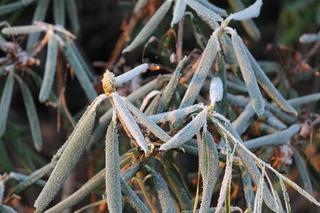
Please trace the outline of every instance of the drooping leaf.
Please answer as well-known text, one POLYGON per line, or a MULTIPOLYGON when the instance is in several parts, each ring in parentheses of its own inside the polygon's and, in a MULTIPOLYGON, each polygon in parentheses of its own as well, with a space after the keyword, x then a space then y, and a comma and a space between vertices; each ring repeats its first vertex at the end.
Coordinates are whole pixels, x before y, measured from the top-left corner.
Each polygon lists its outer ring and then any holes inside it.
POLYGON ((39 101, 43 103, 44 102, 48 99, 51 92, 54 80, 56 69, 57 59, 58 49, 58 45, 53 31, 49 29, 49 36, 47 52, 47 56, 46 60, 44 76, 41 87, 39 97, 39 101))
POLYGON ((41 130, 38 115, 34 101, 31 92, 28 87, 22 80, 23 79, 18 78, 18 80, 24 102, 25 107, 29 122, 30 128, 32 135, 34 145, 37 151, 40 151, 42 148, 42 141, 41 130))
POLYGON ((12 96, 14 84, 14 71, 12 70, 10 70, 6 80, 4 88, 2 93, 0 105, 0 137, 2 137, 6 129, 6 125, 8 117, 10 104, 12 96))

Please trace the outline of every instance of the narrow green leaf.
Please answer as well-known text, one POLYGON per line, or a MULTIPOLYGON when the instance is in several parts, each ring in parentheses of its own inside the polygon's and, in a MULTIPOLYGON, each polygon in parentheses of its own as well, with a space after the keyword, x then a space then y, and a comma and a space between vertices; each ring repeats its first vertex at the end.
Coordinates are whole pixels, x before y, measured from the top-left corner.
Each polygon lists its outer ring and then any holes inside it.
POLYGON ((195 0, 198 2, 209 9, 218 14, 222 16, 227 16, 227 13, 225 9, 218 7, 215 5, 211 3, 207 0, 195 0))
POLYGON ((137 36, 135 38, 131 43, 130 45, 126 47, 123 51, 123 53, 129 52, 135 49, 135 48, 139 46, 147 40, 153 32, 159 25, 169 10, 171 6, 172 0, 165 0, 165 1, 159 8, 156 12, 151 18, 144 26, 137 36))
POLYGON ((23 81, 22 79, 18 78, 17 77, 20 87, 25 106, 27 115, 28 117, 30 128, 32 135, 34 145, 37 151, 40 151, 42 148, 42 141, 41 130, 38 116, 35 104, 31 93, 28 87, 23 81))
POLYGON ((43 177, 47 174, 54 168, 55 164, 55 162, 50 162, 50 163, 38 169, 31 174, 25 179, 15 186, 9 193, 9 197, 15 194, 18 194, 24 190, 29 186, 30 186, 43 177))
POLYGON ((7 27, 2 29, 1 32, 6 35, 13 35, 28 34, 37 33, 41 32, 45 30, 43 27, 35 25, 25 25, 25 26, 7 27))
POLYGON ((46 60, 44 76, 41 87, 39 97, 39 101, 43 103, 44 102, 48 99, 51 92, 54 80, 56 69, 57 60, 58 48, 57 40, 56 39, 53 31, 49 29, 49 38, 47 52, 47 56, 46 60))
POLYGON ((291 213, 291 207, 289 195, 286 188, 284 183, 282 179, 279 179, 281 187, 281 188, 283 195, 285 203, 286 208, 286 212, 289 213, 291 213))
POLYGON ((276 132, 272 134, 267 135, 253 139, 247 141, 243 144, 249 149, 255 149, 264 146, 277 145, 281 145, 289 142, 291 138, 294 134, 298 133, 301 127, 301 125, 299 124, 294 124, 288 128, 281 131, 276 132))
POLYGON ((158 113, 165 111, 168 107, 174 93, 175 92, 178 85, 182 70, 185 68, 190 61, 188 58, 189 57, 184 57, 179 63, 176 68, 172 76, 171 77, 169 82, 163 91, 160 101, 158 109, 158 113))
POLYGON ((170 193, 166 183, 165 181, 159 173, 152 169, 151 170, 152 175, 155 185, 156 189, 160 203, 162 211, 163 212, 170 213, 174 213, 175 211, 173 200, 170 193))
POLYGON ((254 194, 253 190, 252 183, 250 176, 247 170, 242 166, 240 166, 241 175, 242 185, 246 202, 246 208, 249 209, 253 209, 254 201, 254 194))
POLYGON ((215 31, 211 36, 205 49, 203 53, 202 54, 199 64, 191 80, 179 107, 179 108, 183 108, 192 105, 195 101, 200 92, 201 89, 213 63, 219 50, 220 50, 220 46, 218 40, 218 34, 217 36, 218 31, 215 31))
POLYGON ((116 118, 116 114, 115 112, 107 130, 105 142, 105 177, 106 197, 106 201, 108 208, 109 212, 114 213, 121 213, 122 211, 121 189, 120 178, 120 164, 118 131, 117 127, 116 118))
POLYGON ((219 158, 217 149, 214 141, 213 138, 210 133, 205 127, 202 134, 202 140, 198 141, 199 161, 199 168, 202 176, 203 188, 202 200, 200 210, 201 213, 205 213, 209 211, 209 209, 213 192, 218 176, 219 158))
POLYGON ((294 151, 294 156, 293 154, 295 164, 297 169, 299 173, 304 187, 306 191, 312 195, 314 194, 313 191, 313 189, 310 177, 308 173, 308 172, 307 168, 303 159, 299 153, 295 148, 294 151))
POLYGON ((136 194, 128 185, 122 178, 121 181, 122 192, 124 195, 128 200, 131 206, 139 213, 151 213, 151 212, 141 200, 136 194))
POLYGON ((273 84, 266 75, 265 73, 252 55, 249 51, 250 50, 246 49, 246 53, 248 56, 252 67, 256 77, 260 85, 272 100, 274 100, 279 106, 279 107, 285 111, 296 115, 297 113, 295 109, 288 103, 274 86, 273 84))
POLYGON ((263 171, 258 183, 257 188, 255 199, 253 211, 253 213, 261 213, 262 211, 263 197, 263 193, 265 185, 264 178, 264 171, 263 171))
POLYGON ((37 211, 42 212, 54 198, 73 168, 80 158, 88 142, 91 135, 95 120, 96 112, 98 106, 106 97, 105 95, 101 95, 97 97, 87 109, 77 124, 74 130, 70 136, 67 142, 65 142, 66 146, 62 154, 48 180, 47 183, 43 189, 35 202, 34 206, 36 207, 37 211))
POLYGON ((218 25, 217 21, 222 21, 222 18, 216 13, 205 6, 194 0, 186 0, 188 6, 194 10, 201 19, 205 22, 213 29, 214 29, 218 28, 219 24, 218 25))
POLYGON ((195 135, 199 132, 201 128, 205 125, 207 117, 208 109, 205 107, 193 120, 182 129, 173 137, 168 141, 160 146, 160 150, 166 150, 170 149, 175 148, 182 145, 183 144, 188 141, 195 135))
POLYGON ((249 58, 246 53, 247 52, 247 48, 244 44, 242 40, 237 34, 238 33, 234 32, 232 34, 232 43, 239 63, 241 72, 250 96, 252 98, 253 104, 254 109, 258 116, 262 116, 264 114, 265 106, 260 90, 258 86, 254 71, 251 65, 249 58))
POLYGON ((255 3, 244 9, 240 11, 230 15, 230 18, 234 20, 239 20, 239 21, 248 19, 255 18, 259 16, 260 12, 263 2, 262 0, 256 0, 255 3))
POLYGON ((86 72, 83 67, 81 62, 77 55, 72 51, 72 41, 66 41, 63 45, 63 51, 68 61, 74 70, 77 77, 80 83, 80 84, 84 91, 86 95, 91 101, 95 99, 97 95, 97 94, 86 72))
POLYGON ((18 2, 8 3, 10 4, 5 4, 0 6, 0 16, 3 16, 15 11, 16 11, 24 7, 25 6, 27 6, 21 1, 16 1, 18 2))
MULTIPOLYGON (((39 21, 41 22, 44 21, 46 16, 49 4, 49 0, 39 0, 37 3, 37 5, 33 16, 32 23, 39 21)), ((29 49, 33 47, 35 47, 36 42, 38 41, 40 37, 40 33, 33 33, 35 34, 30 34, 28 38, 27 45, 27 49, 29 49)))
POLYGON ((10 70, 10 71, 7 77, 3 91, 0 104, 0 137, 2 137, 5 131, 6 127, 7 119, 8 119, 9 109, 11 101, 13 91, 14 83, 14 70, 10 70))
POLYGON ((75 0, 67 0, 66 3, 66 7, 70 21, 72 29, 72 31, 74 34, 78 34, 80 29, 79 17, 75 0))
MULTIPOLYGON (((245 20, 241 20, 241 23, 244 28, 248 34, 254 41, 258 41, 261 37, 260 31, 259 30, 255 24, 252 19, 249 19, 245 20)), ((233 10, 237 12, 238 11, 244 10, 245 8, 244 4, 243 4, 242 0, 228 0, 229 3, 233 10)))
MULTIPOLYGON (((63 26, 65 26, 65 19, 66 11, 65 4, 66 4, 65 0, 53 0, 53 12, 54 20, 55 24, 63 26)), ((68 1, 70 0, 66 0, 68 1)))
POLYGON ((115 91, 112 95, 112 97, 113 103, 118 116, 119 116, 121 123, 130 133, 139 145, 146 154, 148 150, 148 146, 140 129, 133 117, 129 111, 124 100, 115 91))
POLYGON ((170 140, 172 138, 163 130, 155 123, 151 120, 143 113, 132 104, 128 101, 125 101, 128 108, 136 118, 137 121, 144 126, 157 137, 163 141, 166 142, 170 140))

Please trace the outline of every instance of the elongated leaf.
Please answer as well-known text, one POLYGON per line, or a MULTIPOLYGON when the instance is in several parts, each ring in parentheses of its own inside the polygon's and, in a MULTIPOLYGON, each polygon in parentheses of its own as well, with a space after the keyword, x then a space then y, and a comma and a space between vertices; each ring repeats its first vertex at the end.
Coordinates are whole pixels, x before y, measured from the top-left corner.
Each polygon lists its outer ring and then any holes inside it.
POLYGON ((124 101, 115 91, 112 95, 113 104, 123 126, 128 129, 128 130, 133 137, 136 141, 137 143, 142 149, 146 154, 148 150, 148 147, 143 135, 139 127, 131 114, 128 109, 125 102, 124 101))
MULTIPOLYGON (((259 30, 255 24, 252 19, 247 19, 249 20, 241 20, 241 23, 248 34, 254 41, 258 41, 261 37, 261 34, 259 30)), ((244 10, 245 8, 244 4, 243 4, 242 0, 228 0, 229 3, 233 10, 237 12, 238 11, 244 10)))
POLYGON ((180 21, 183 17, 185 13, 186 5, 186 0, 175 0, 175 3, 173 13, 173 17, 171 23, 171 27, 172 27, 180 21))
POLYGON ((228 187, 232 178, 232 170, 233 162, 232 164, 234 153, 234 152, 231 153, 227 152, 227 158, 225 172, 221 185, 221 188, 219 194, 218 202, 217 206, 215 210, 215 213, 219 213, 220 212, 222 207, 223 207, 223 203, 225 202, 226 195, 228 187))
POLYGON ((203 109, 204 106, 201 104, 197 104, 187 107, 171 111, 148 116, 149 119, 155 123, 162 123, 175 120, 180 120, 187 117, 189 115, 194 112, 198 110, 203 109))
MULTIPOLYGON (((51 213, 62 212, 62 211, 75 205, 81 201, 86 197, 92 192, 102 186, 105 182, 105 175, 106 171, 107 170, 103 169, 84 184, 76 191, 72 194, 63 200, 59 203, 47 210, 46 209, 46 213, 51 213)), ((121 174, 121 178, 125 180, 123 181, 128 181, 128 179, 131 179, 133 175, 137 172, 138 168, 137 166, 134 166, 129 169, 123 173, 121 174)))
POLYGON ((254 109, 253 111, 252 101, 250 104, 249 102, 245 108, 236 119, 232 123, 233 126, 239 135, 241 135, 245 132, 252 122, 253 121, 251 121, 254 115, 254 109))
POLYGON ((27 25, 25 26, 9 27, 3 28, 1 32, 4 34, 8 35, 12 35, 29 34, 36 33, 44 31, 45 29, 39 26, 35 25, 27 25))
POLYGON ((162 20, 165 16, 169 10, 171 6, 172 0, 165 0, 165 1, 151 18, 144 26, 137 36, 135 38, 131 43, 130 45, 126 47, 123 51, 123 53, 129 52, 133 50, 137 47, 144 43, 150 36, 153 32, 159 25, 162 20))
POLYGON ((12 196, 14 194, 18 194, 24 190, 29 186, 30 186, 39 180, 52 170, 56 164, 54 163, 56 162, 50 162, 50 163, 38 169, 31 174, 17 185, 10 191, 8 196, 12 196))
POLYGON ((266 109, 265 114, 267 117, 267 123, 272 126, 280 130, 282 130, 288 127, 287 126, 286 124, 285 124, 275 116, 268 110, 267 111, 266 109))
MULTIPOLYGON (((33 16, 32 23, 36 22, 37 21, 44 21, 44 19, 45 19, 49 4, 49 0, 41 0, 37 2, 37 5, 33 16)), ((40 33, 33 33, 35 34, 30 34, 28 38, 27 45, 27 49, 29 49, 35 46, 35 43, 39 40, 40 36, 40 33)))
POLYGON ((55 24, 63 26, 65 26, 65 17, 66 11, 65 4, 66 4, 65 0, 53 0, 53 10, 54 20, 55 24))
POLYGON ((159 173, 152 169, 151 170, 152 174, 157 192, 161 207, 162 211, 163 212, 170 213, 174 213, 175 211, 175 210, 172 198, 166 183, 165 181, 159 173))
POLYGON ((242 166, 240 166, 241 173, 241 177, 244 194, 246 202, 246 207, 250 209, 253 209, 254 201, 254 195, 253 191, 252 182, 249 174, 247 170, 242 166))
POLYGON ((281 187, 281 188, 283 195, 285 203, 286 208, 286 212, 289 213, 291 213, 291 207, 289 195, 286 188, 284 183, 282 179, 279 179, 281 187))
POLYGON ((74 34, 78 34, 80 29, 79 17, 75 0, 67 0, 66 3, 66 7, 70 21, 72 29, 72 31, 74 34))
POLYGON ((0 6, 0 16, 2 16, 18 10, 26 6, 33 1, 17 1, 15 2, 3 5, 0 6))
POLYGON ((0 137, 2 137, 5 131, 6 127, 7 120, 9 112, 9 109, 11 101, 14 84, 14 71, 12 70, 11 69, 7 77, 6 81, 1 98, 0 107, 0 137))
POLYGON ((126 104, 128 108, 136 118, 136 119, 139 123, 143 125, 158 138, 165 142, 169 141, 172 138, 163 130, 155 123, 151 120, 143 113, 132 104, 128 101, 126 101, 126 104))
POLYGON ((261 8, 263 3, 262 0, 256 0, 256 2, 245 9, 230 15, 231 19, 236 20, 244 20, 257 17, 259 16, 261 8))
POLYGON ((122 178, 121 181, 121 188, 124 195, 125 196, 126 196, 131 206, 139 213, 151 213, 151 212, 141 200, 136 194, 128 185, 122 178))
POLYGON ((199 155, 199 168, 202 176, 203 184, 203 189, 202 200, 200 210, 201 213, 205 213, 209 211, 209 209, 213 192, 218 176, 219 158, 217 149, 214 141, 213 138, 206 128, 204 128, 201 142, 200 140, 198 145, 199 155))
POLYGON ((49 33, 49 37, 47 53, 44 76, 42 83, 40 92, 39 96, 39 100, 40 102, 44 102, 48 99, 51 92, 54 80, 54 75, 55 77, 57 58, 58 50, 58 46, 57 41, 54 34, 52 30, 50 30, 49 33))
POLYGON ((254 58, 247 48, 246 53, 248 56, 252 67, 256 77, 260 85, 272 100, 273 100, 278 104, 280 108, 287 112, 294 114, 297 114, 296 110, 288 103, 274 86, 254 58))
POLYGON ((36 200, 34 205, 39 212, 43 211, 53 199, 56 195, 73 168, 80 158, 88 142, 91 135, 94 124, 96 114, 96 110, 99 104, 105 99, 106 95, 99 95, 92 103, 87 109, 77 124, 74 130, 68 139, 65 149, 62 154, 49 178, 47 183, 36 200))
POLYGON ((202 54, 199 64, 193 76, 181 103, 179 107, 179 108, 183 108, 191 105, 195 102, 196 98, 200 92, 200 91, 212 65, 220 48, 219 41, 218 43, 217 31, 215 31, 211 36, 205 49, 203 53, 202 54))
POLYGON ((119 146, 118 133, 116 119, 116 115, 114 112, 113 118, 108 128, 106 136, 105 147, 105 167, 106 171, 105 174, 106 200, 108 207, 110 213, 116 212, 121 213, 122 211, 121 189, 120 178, 120 167, 119 146))
POLYGON ((297 169, 299 173, 303 184, 306 191, 312 195, 313 195, 313 189, 310 177, 304 161, 300 154, 299 153, 295 148, 294 150, 294 161, 297 169))
POLYGON ((37 151, 40 151, 42 148, 42 141, 41 130, 37 112, 32 95, 27 85, 19 78, 18 79, 18 80, 20 87, 25 106, 27 115, 28 117, 30 128, 32 135, 34 145, 37 151))
POLYGON ((145 63, 138 66, 133 69, 128 71, 125 73, 121 75, 116 77, 116 85, 120 85, 126 82, 131 80, 138 75, 139 75, 147 71, 149 67, 150 66, 146 63, 145 63))
MULTIPOLYGON (((242 140, 228 120, 224 118, 224 116, 215 112, 213 116, 210 117, 213 123, 221 134, 226 136, 233 145, 237 145, 236 150, 237 154, 241 159, 244 165, 251 177, 253 182, 257 185, 259 184, 259 179, 261 175, 261 174, 254 160, 252 155, 248 154, 248 150, 246 148, 243 144, 242 140)), ((276 210, 276 202, 273 198, 268 188, 264 186, 264 191, 263 193, 265 202, 268 207, 273 210, 276 210)), ((250 150, 249 153, 251 153, 250 150)))
POLYGON ((193 136, 197 134, 206 122, 208 108, 204 108, 192 121, 177 133, 177 134, 164 144, 160 146, 160 150, 166 150, 178 147, 179 146, 180 146, 191 139, 193 136))
POLYGON ((204 6, 208 8, 214 12, 222 16, 227 16, 227 13, 225 9, 218 7, 215 5, 211 3, 207 0, 195 0, 204 6))
POLYGON ((219 27, 219 23, 218 25, 217 21, 222 21, 222 18, 217 14, 211 10, 199 3, 193 0, 186 0, 188 6, 194 10, 200 18, 210 26, 214 30, 219 27))
POLYGON ((286 129, 269 135, 267 135, 253 139, 247 141, 243 144, 249 149, 255 149, 259 147, 266 146, 275 145, 279 145, 283 144, 288 143, 291 138, 294 134, 298 133, 301 127, 301 125, 299 124, 295 124, 286 129))
POLYGON ((157 112, 159 113, 162 112, 167 109, 174 93, 175 92, 178 85, 181 74, 182 71, 184 67, 186 67, 189 62, 189 59, 186 57, 184 57, 179 63, 172 76, 171 77, 169 82, 163 91, 157 112))
POLYGON ((257 187, 257 189, 255 199, 253 211, 254 213, 258 213, 262 212, 263 197, 264 185, 265 187, 264 178, 264 170, 260 178, 259 183, 257 187))
POLYGON ((63 44, 63 51, 68 61, 73 68, 78 79, 86 95, 91 101, 95 99, 97 95, 91 82, 87 74, 84 69, 80 60, 77 56, 72 50, 72 41, 68 41, 63 44))
POLYGON ((258 116, 262 116, 264 113, 265 105, 259 88, 256 80, 254 71, 253 70, 249 59, 246 53, 246 49, 247 49, 242 40, 236 33, 237 32, 233 32, 232 35, 232 43, 239 63, 241 72, 247 88, 249 94, 253 101, 253 106, 258 116))
POLYGON ((301 105, 308 104, 319 101, 320 99, 320 93, 316 93, 308 95, 307 95, 291 99, 288 100, 288 103, 295 108, 299 108, 301 105))

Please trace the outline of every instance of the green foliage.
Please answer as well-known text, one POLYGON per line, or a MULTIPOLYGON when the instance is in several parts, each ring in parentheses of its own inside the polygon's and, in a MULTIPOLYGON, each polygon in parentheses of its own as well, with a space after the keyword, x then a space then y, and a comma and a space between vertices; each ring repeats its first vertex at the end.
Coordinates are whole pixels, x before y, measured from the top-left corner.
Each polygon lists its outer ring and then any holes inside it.
MULTIPOLYGON (((0 176, 0 211, 15 212, 9 205, 12 199, 32 186, 43 188, 33 203, 36 212, 59 212, 84 205, 84 200, 91 194, 99 195, 79 211, 103 204, 112 212, 214 212, 250 211, 263 212, 264 204, 271 212, 291 212, 290 191, 285 187, 291 187, 319 208, 320 204, 314 194, 315 189, 302 153, 295 142, 301 140, 306 127, 301 121, 304 115, 301 109, 303 105, 318 101, 320 97, 319 92, 286 100, 287 95, 282 95, 276 86, 284 86, 286 82, 277 83, 281 67, 275 62, 259 63, 250 52, 245 42, 233 27, 233 23, 240 22, 252 40, 259 41, 261 34, 252 19, 259 16, 263 1, 258 0, 246 7, 241 0, 229 1, 233 14, 205 0, 162 0, 158 8, 128 45, 124 49, 118 42, 115 52, 122 54, 118 64, 112 64, 102 77, 102 88, 105 94, 98 95, 95 80, 101 77, 94 74, 77 47, 76 42, 80 27, 76 0, 24 0, 0 4, 0 16, 12 14, 30 6, 35 7, 31 25, 11 26, 7 24, 1 29, 0 46, 5 56, 1 58, 0 73, 4 83, 1 93, 0 112, 0 171, 8 173, 0 176), (82 90, 76 92, 86 96, 90 104, 83 112, 68 138, 47 164, 38 154, 45 148, 39 120, 42 115, 37 113, 38 104, 55 105, 60 116, 71 123, 77 116, 72 116, 65 104, 66 79, 61 76, 67 76, 66 67, 71 68, 82 90), (26 144, 19 128, 13 127, 10 107, 15 96, 15 79, 18 83, 30 128, 34 151, 26 144), (77 185, 77 190, 61 199, 58 192, 68 184, 67 180, 73 172, 78 172, 78 166, 84 155, 87 159, 90 176, 86 183, 77 185), (137 53, 142 45, 147 49, 159 59, 155 65, 150 58, 134 68, 120 74, 121 59, 126 62, 125 58, 137 53), (301 179, 303 188, 277 170, 293 159, 301 179), (203 50, 201 55, 194 49, 184 48, 183 43, 185 34, 194 35, 193 41, 203 50), (159 39, 159 49, 147 46, 157 39, 151 36, 164 29, 169 29, 163 39, 159 39), (46 55, 43 61, 43 78, 38 73, 40 53, 46 55), (191 163, 195 164, 198 175, 188 172, 191 163), (17 159, 23 168, 18 172, 12 158, 17 159), (21 34, 26 42, 20 44, 14 40, 21 34), (165 20, 170 11, 174 12, 169 25, 165 20), (243 196, 231 191, 240 188, 243 192, 243 196), (47 18, 52 9, 53 23, 47 18), (35 90, 40 103, 34 101, 35 90), (268 153, 280 153, 268 158, 268 153), (101 170, 95 176, 91 170, 101 170), (138 84, 137 89, 130 89, 134 84, 138 84), (186 25, 193 31, 184 31, 186 25), (183 159, 184 155, 189 157, 187 163, 183 159), (281 160, 272 162, 276 157, 281 160), (11 188, 6 193, 5 187, 11 188), (203 33, 203 29, 211 35, 203 33)), ((146 8, 155 6, 152 1, 138 0, 133 8, 133 20, 137 21, 146 8)), ((299 40, 304 43, 319 42, 319 34, 305 34, 299 40)), ((317 4, 310 0, 303 4, 292 4, 289 11, 302 10, 306 4, 317 4)), ((289 42, 293 37, 282 37, 289 42)))

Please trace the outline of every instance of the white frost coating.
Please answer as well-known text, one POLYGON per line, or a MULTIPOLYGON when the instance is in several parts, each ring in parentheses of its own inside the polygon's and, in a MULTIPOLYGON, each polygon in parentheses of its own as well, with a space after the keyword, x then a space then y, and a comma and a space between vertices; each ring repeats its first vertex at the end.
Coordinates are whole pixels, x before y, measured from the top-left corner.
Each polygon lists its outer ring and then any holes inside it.
POLYGON ((188 6, 192 8, 200 17, 203 16, 204 16, 211 19, 215 21, 217 21, 221 22, 223 20, 221 16, 214 12, 198 2, 193 0, 186 0, 188 6))
POLYGON ((4 193, 5 188, 4 183, 3 181, 0 181, 0 203, 2 203, 2 201, 4 193))
POLYGON ((121 84, 131 80, 138 75, 147 71, 149 67, 150 66, 146 63, 145 63, 136 67, 121 75, 116 77, 115 79, 116 81, 116 86, 121 85, 121 84))
POLYGON ((263 2, 262 0, 258 0, 253 4, 249 6, 249 7, 245 9, 230 15, 229 18, 230 19, 237 20, 239 21, 254 18, 258 17, 260 13, 261 8, 263 4, 263 2))
POLYGON ((300 42, 303 43, 310 43, 318 41, 320 41, 320 31, 318 34, 314 33, 308 34, 310 33, 302 35, 299 39, 300 42))
POLYGON ((206 106, 191 122, 182 129, 173 137, 167 142, 164 144, 160 146, 160 150, 166 150, 170 149, 175 148, 182 145, 183 144, 188 141, 195 135, 199 132, 201 128, 205 125, 207 117, 207 112, 208 110, 206 106))
POLYGON ((225 17, 227 16, 227 13, 225 9, 218 7, 211 3, 207 0, 195 0, 197 1, 204 6, 218 14, 225 17))
POLYGON ((156 90, 151 91, 145 98, 144 98, 142 103, 140 107, 140 111, 143 111, 141 112, 145 111, 145 110, 147 106, 150 102, 152 98, 162 93, 160 92, 162 91, 156 90))
POLYGON ((115 106, 117 112, 121 122, 128 130, 136 141, 137 143, 142 149, 146 154, 148 150, 148 147, 143 135, 139 127, 131 114, 127 108, 127 107, 123 99, 115 92, 112 95, 113 102, 115 106))
POLYGON ((223 84, 222 80, 218 77, 213 77, 215 78, 212 78, 210 86, 210 92, 209 90, 211 104, 213 105, 217 102, 221 101, 223 97, 223 84))
POLYGON ((203 109, 204 106, 201 104, 198 104, 175 110, 168 112, 161 113, 149 116, 148 115, 148 119, 156 123, 161 123, 169 121, 178 120, 179 120, 198 110, 203 109))
POLYGON ((171 24, 171 27, 176 24, 181 20, 185 13, 186 5, 186 0, 175 0, 175 3, 173 12, 173 16, 171 24))

